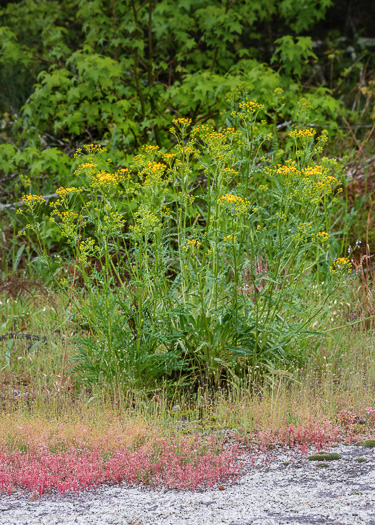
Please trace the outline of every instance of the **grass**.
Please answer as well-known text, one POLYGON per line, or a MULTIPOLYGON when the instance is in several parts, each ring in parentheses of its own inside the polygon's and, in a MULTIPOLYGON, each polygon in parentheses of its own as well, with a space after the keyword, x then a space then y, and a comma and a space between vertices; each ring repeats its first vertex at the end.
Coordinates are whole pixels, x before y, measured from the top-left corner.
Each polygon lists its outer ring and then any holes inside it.
MULTIPOLYGON (((146 401, 148 409, 159 414, 167 414, 172 406, 180 405, 182 412, 194 402, 195 408, 194 417, 202 415, 202 410, 219 419, 242 426, 250 427, 254 419, 256 427, 269 426, 271 421, 278 425, 286 420, 291 423, 304 421, 310 417, 332 417, 343 408, 357 413, 374 404, 373 389, 375 378, 375 365, 373 358, 375 339, 371 329, 365 322, 328 332, 320 344, 318 353, 311 351, 311 356, 307 364, 301 369, 295 368, 292 373, 280 369, 268 374, 261 384, 254 375, 246 383, 232 381, 230 391, 223 387, 212 394, 200 387, 195 393, 167 392, 162 387, 147 395, 139 391, 124 393, 112 388, 107 390, 118 405, 128 406, 130 399, 141 407, 146 401), (257 412, 262 414, 261 420, 256 416, 257 412), (313 413, 307 408, 311 405, 314 409, 313 413), (229 412, 222 407, 231 406, 229 412), (235 416, 229 415, 233 409, 235 416)), ((75 352, 74 337, 82 334, 83 330, 79 323, 72 322, 67 333, 67 300, 56 294, 47 294, 37 289, 14 298, 6 291, 1 296, 0 326, 6 324, 6 333, 23 333, 47 335, 47 341, 32 341, 12 338, 1 341, 1 377, 3 404, 12 388, 19 392, 16 397, 32 399, 36 404, 48 394, 50 399, 59 393, 79 399, 103 401, 103 390, 96 391, 95 386, 79 386, 71 379, 61 386, 59 382, 66 337, 68 335, 68 363, 75 352)), ((359 283, 354 279, 351 286, 332 307, 336 313, 329 318, 333 329, 352 320, 352 313, 359 314, 355 302, 359 283)), ((312 339, 310 347, 316 346, 312 339)))
MULTIPOLYGON (((196 415, 204 409, 220 420, 248 427, 254 420, 256 427, 269 426, 271 421, 277 425, 284 421, 299 422, 311 416, 331 417, 343 408, 357 412, 373 404, 372 386, 375 380, 375 366, 373 359, 375 339, 371 330, 350 327, 327 334, 319 352, 313 353, 309 363, 302 369, 290 374, 282 370, 275 370, 257 390, 256 379, 246 385, 242 383, 233 384, 230 392, 223 389, 212 395, 202 389, 195 393, 195 398, 181 399, 176 392, 167 399, 162 389, 156 390, 151 401, 149 395, 147 405, 150 410, 159 414, 166 414, 168 404, 187 406, 191 400, 195 401, 196 415), (215 413, 210 413, 215 405, 215 413), (288 417, 288 411, 294 415, 288 417), (229 415, 233 409, 234 416, 229 415), (312 413, 309 408, 315 407, 312 413)), ((7 332, 13 333, 22 332, 48 335, 48 340, 36 345, 33 341, 12 339, 11 356, 8 361, 4 356, 6 352, 2 351, 2 380, 4 401, 7 386, 17 388, 27 397, 32 397, 37 404, 38 397, 57 389, 64 347, 64 338, 67 321, 62 322, 66 305, 65 301, 58 297, 53 298, 55 306, 50 306, 44 296, 35 295, 32 306, 29 298, 12 298, 3 294, 0 299, 5 306, 1 311, 0 323, 7 321, 7 332), (29 392, 30 384, 34 389, 29 392)), ((98 399, 102 397, 93 387, 79 389, 72 380, 63 386, 64 397, 70 393, 76 398, 80 396, 98 399)), ((128 404, 126 395, 113 391, 112 393, 118 404, 128 404)), ((73 323, 68 336, 72 338, 81 332, 79 326, 73 323)), ((333 321, 333 325, 339 325, 345 322, 345 317, 341 316, 333 321)), ((74 353, 74 343, 68 345, 69 359, 74 353)), ((1 342, 3 351, 9 346, 9 339, 1 342)), ((143 404, 142 393, 138 391, 139 407, 143 404)), ((130 397, 135 400, 138 393, 134 393, 130 397)))
MULTIPOLYGON (((224 388, 211 397, 201 388, 195 394, 195 404, 201 408, 213 402, 219 408, 222 399, 235 406, 245 402, 247 411, 249 399, 266 414, 263 403, 269 404, 273 419, 284 421, 288 403, 297 406, 293 412, 306 412, 305 402, 313 397, 316 415, 336 414, 342 408, 358 411, 373 404, 372 386, 375 380, 375 365, 373 358, 375 338, 364 322, 327 333, 319 347, 319 352, 311 352, 311 358, 303 369, 295 369, 292 374, 280 369, 268 374, 264 383, 257 388, 255 375, 249 384, 232 382, 230 394, 224 388), (275 412, 275 406, 283 408, 275 412)), ((47 296, 39 291, 33 295, 27 294, 12 298, 8 292, 1 295, 0 325, 6 324, 6 333, 47 334, 47 341, 36 342, 23 339, 7 339, 0 342, 2 350, 1 359, 3 394, 6 386, 18 387, 26 395, 28 387, 32 384, 35 399, 46 391, 58 389, 66 334, 70 341, 68 348, 68 362, 75 352, 74 337, 82 334, 83 330, 78 323, 71 323, 67 335, 67 300, 59 295, 47 296), (6 352, 11 343, 10 359, 6 359, 6 352)), ((354 302, 358 284, 354 279, 351 287, 333 307, 337 311, 330 322, 333 328, 343 325, 352 320, 352 312, 359 313, 354 302), (340 303, 346 306, 340 309, 340 303)), ((158 407, 163 404, 186 405, 193 399, 179 399, 177 392, 165 399, 166 393, 160 387, 154 394, 145 398, 150 406, 158 407), (150 404, 150 397, 155 400, 150 404)), ((98 397, 94 387, 79 389, 72 379, 65 386, 65 395, 70 389, 72 394, 98 397)), ((142 392, 133 392, 128 396, 142 400, 142 392)), ((126 394, 112 393, 126 404, 126 394)))

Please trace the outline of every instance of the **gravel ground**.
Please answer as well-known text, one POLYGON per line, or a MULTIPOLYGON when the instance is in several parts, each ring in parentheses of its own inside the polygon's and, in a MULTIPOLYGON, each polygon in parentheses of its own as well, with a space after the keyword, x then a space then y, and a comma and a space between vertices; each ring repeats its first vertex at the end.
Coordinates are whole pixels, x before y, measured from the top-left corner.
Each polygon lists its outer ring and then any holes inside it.
POLYGON ((266 457, 261 455, 252 468, 249 455, 243 456, 249 465, 245 473, 234 485, 198 492, 180 492, 120 486, 104 486, 84 493, 64 496, 56 495, 44 495, 33 502, 30 495, 23 492, 2 496, 0 502, 0 523, 9 525, 106 524, 137 525, 243 525, 312 524, 351 525, 358 524, 375 525, 375 450, 359 446, 340 446, 331 450, 342 455, 340 460, 326 462, 326 466, 319 466, 302 455, 274 450, 269 453, 272 460, 267 464, 266 457))

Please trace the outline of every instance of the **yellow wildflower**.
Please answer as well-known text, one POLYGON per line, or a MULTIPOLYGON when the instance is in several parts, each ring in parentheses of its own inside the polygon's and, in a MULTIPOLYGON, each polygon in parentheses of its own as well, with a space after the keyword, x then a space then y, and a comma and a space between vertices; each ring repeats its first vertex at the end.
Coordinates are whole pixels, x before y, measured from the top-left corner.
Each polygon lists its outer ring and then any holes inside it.
POLYGON ((324 232, 318 232, 316 235, 317 238, 323 241, 323 242, 328 241, 329 237, 329 235, 328 233, 323 231, 324 232))
POLYGON ((316 131, 314 130, 306 129, 302 129, 298 130, 296 129, 289 133, 289 136, 294 139, 301 139, 305 140, 307 139, 309 140, 315 137, 316 131))
POLYGON ((189 246, 193 248, 195 247, 199 247, 201 244, 199 241, 195 240, 189 240, 187 241, 188 245, 189 246))
POLYGON ((352 269, 352 264, 350 260, 346 257, 341 257, 334 261, 330 268, 333 274, 338 273, 350 273, 352 269))
POLYGON ((236 216, 245 213, 247 210, 249 205, 248 201, 239 196, 231 194, 225 194, 218 200, 218 204, 220 205, 224 205, 229 207, 234 208, 236 216))
POLYGON ((255 99, 254 101, 246 102, 240 102, 239 107, 241 110, 247 113, 255 113, 256 111, 263 110, 265 106, 263 104, 259 104, 255 99))
POLYGON ((41 204, 46 202, 45 198, 43 196, 28 194, 22 196, 22 202, 26 205, 41 204))
POLYGON ((190 125, 191 125, 192 121, 190 118, 176 118, 178 119, 173 119, 173 121, 172 121, 176 126, 180 127, 184 127, 184 128, 190 125))
POLYGON ((74 187, 68 188, 60 187, 56 189, 56 193, 58 193, 60 197, 72 193, 80 192, 78 191, 80 190, 74 187))

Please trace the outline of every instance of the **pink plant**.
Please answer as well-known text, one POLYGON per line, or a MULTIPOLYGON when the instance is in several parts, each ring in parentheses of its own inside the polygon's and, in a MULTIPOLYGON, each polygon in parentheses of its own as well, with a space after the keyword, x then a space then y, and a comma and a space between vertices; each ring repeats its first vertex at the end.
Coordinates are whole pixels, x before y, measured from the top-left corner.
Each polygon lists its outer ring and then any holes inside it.
POLYGON ((343 409, 338 412, 336 416, 337 420, 343 427, 347 429, 350 428, 358 417, 357 414, 354 413, 344 409, 343 409))
POLYGON ((369 422, 373 427, 375 424, 375 409, 371 407, 366 407, 365 410, 367 414, 369 422))
POLYGON ((196 489, 200 487, 210 487, 220 482, 233 480, 241 473, 243 466, 239 458, 239 444, 224 445, 212 437, 205 440, 198 436, 194 436, 193 440, 182 440, 176 446, 165 439, 158 439, 154 448, 146 447, 140 448, 132 452, 127 449, 118 450, 107 460, 96 450, 82 450, 72 447, 69 451, 62 453, 52 453, 46 448, 35 450, 29 450, 25 453, 10 451, 6 448, 0 449, 0 490, 13 492, 16 487, 26 488, 39 495, 56 489, 63 494, 68 491, 80 491, 106 483, 148 484, 155 486, 161 485, 174 489, 196 489))
POLYGON ((259 433, 258 438, 260 442, 260 448, 263 450, 267 449, 270 445, 277 443, 280 447, 290 447, 292 448, 298 445, 300 450, 305 450, 307 445, 312 445, 320 449, 332 442, 337 442, 338 438, 338 430, 331 424, 327 422, 313 421, 312 420, 308 423, 300 426, 296 426, 292 424, 287 424, 282 428, 278 430, 265 433, 259 433))

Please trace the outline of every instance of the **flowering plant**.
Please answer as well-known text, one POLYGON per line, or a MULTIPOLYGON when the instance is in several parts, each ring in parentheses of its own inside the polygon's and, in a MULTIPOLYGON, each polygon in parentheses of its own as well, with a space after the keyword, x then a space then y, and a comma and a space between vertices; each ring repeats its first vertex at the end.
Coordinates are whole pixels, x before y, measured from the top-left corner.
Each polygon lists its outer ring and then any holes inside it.
MULTIPOLYGON (((303 362, 308 356, 311 321, 324 313, 326 300, 341 282, 351 263, 337 256, 331 235, 331 208, 342 183, 336 161, 320 157, 327 136, 323 133, 317 138, 314 130, 297 128, 289 133, 296 148, 289 151, 288 159, 274 146, 279 132, 270 133, 265 118, 266 108, 255 101, 236 101, 236 94, 228 102, 227 126, 217 130, 206 124, 192 128, 190 119, 177 118, 171 131, 175 145, 172 151, 165 152, 149 144, 125 167, 112 167, 105 148, 90 144, 77 152, 76 187, 57 188, 59 198, 51 204, 51 219, 76 255, 77 269, 84 285, 75 295, 76 310, 89 326, 89 334, 79 342, 80 351, 75 357, 77 378, 92 381, 102 380, 119 382, 131 388, 154 388, 161 380, 182 385, 207 382, 214 384, 303 362), (323 298, 309 310, 304 307, 306 292, 313 282, 320 284, 322 274, 327 282, 323 298)), ((38 233, 41 224, 36 206, 43 205, 39 196, 25 195, 24 200, 32 228, 38 233)))

